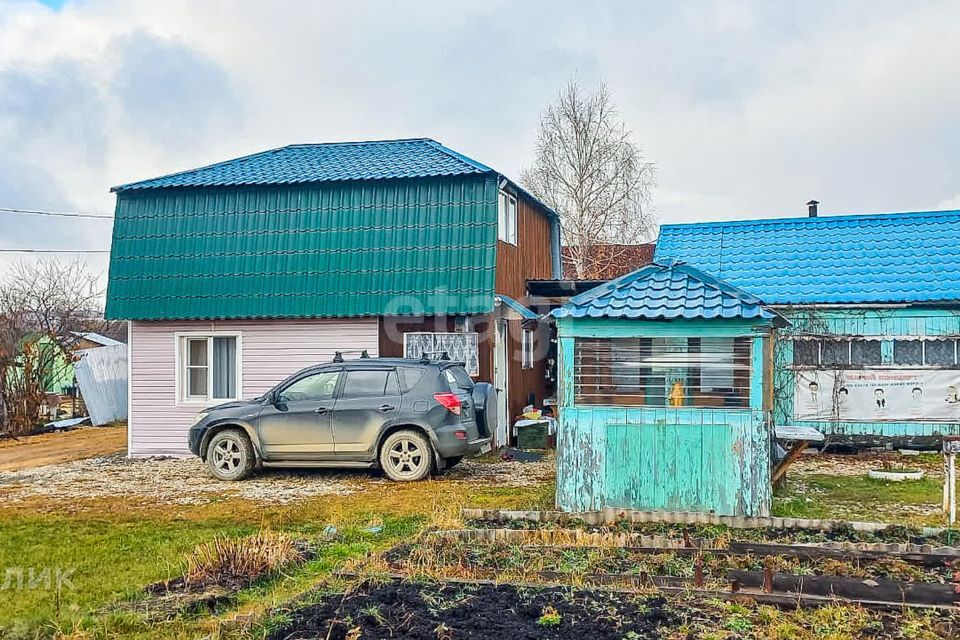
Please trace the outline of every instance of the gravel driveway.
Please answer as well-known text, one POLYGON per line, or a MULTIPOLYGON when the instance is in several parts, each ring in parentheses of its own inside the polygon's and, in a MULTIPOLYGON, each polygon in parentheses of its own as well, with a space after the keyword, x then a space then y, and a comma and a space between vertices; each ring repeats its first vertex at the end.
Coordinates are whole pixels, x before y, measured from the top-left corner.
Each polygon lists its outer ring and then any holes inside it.
MULTIPOLYGON (((339 472, 331 470, 261 470, 247 480, 233 483, 221 482, 211 477, 198 458, 177 459, 169 458, 128 459, 122 453, 107 456, 10 472, 0 472, 0 500, 10 503, 36 497, 48 497, 61 501, 80 498, 123 497, 184 505, 204 504, 228 497, 273 504, 284 504, 315 496, 344 495, 391 485, 390 481, 364 471, 339 472)), ((549 481, 553 476, 553 460, 530 463, 506 462, 481 462, 466 460, 452 470, 439 476, 440 481, 459 481, 480 482, 502 486, 528 486, 549 481)))

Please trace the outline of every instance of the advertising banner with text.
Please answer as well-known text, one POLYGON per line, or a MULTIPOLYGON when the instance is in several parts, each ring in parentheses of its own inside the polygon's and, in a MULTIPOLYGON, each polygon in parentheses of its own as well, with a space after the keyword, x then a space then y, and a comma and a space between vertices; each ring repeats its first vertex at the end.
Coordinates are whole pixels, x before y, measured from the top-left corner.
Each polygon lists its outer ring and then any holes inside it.
POLYGON ((890 370, 866 369, 862 370, 833 370, 797 371, 794 401, 794 418, 798 420, 830 421, 835 420, 860 421, 947 421, 960 422, 960 370, 940 370, 906 369, 890 370))

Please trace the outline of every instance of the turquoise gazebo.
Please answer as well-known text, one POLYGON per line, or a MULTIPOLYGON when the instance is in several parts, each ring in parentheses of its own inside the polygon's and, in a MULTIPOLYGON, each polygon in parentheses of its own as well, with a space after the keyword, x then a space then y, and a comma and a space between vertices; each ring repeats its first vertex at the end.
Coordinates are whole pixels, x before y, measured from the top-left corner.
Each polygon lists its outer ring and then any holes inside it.
POLYGON ((773 328, 786 322, 756 298, 686 264, 665 259, 572 298, 554 312, 559 343, 559 402, 557 504, 562 511, 579 512, 608 508, 711 512, 721 515, 766 516, 770 512, 772 427, 770 418, 771 378, 769 352, 773 328))

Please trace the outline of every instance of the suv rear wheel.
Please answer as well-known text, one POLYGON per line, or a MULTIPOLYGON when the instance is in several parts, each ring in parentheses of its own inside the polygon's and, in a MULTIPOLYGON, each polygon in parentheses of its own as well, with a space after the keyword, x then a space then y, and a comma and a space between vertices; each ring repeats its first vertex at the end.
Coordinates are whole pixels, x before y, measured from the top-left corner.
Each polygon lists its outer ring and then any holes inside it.
POLYGON ((255 463, 255 456, 252 445, 246 434, 234 429, 228 429, 215 434, 209 444, 206 454, 206 462, 211 473, 219 480, 230 481, 240 480, 248 476, 252 470, 255 463))
POLYGON ((394 481, 416 481, 424 479, 430 474, 432 466, 432 451, 428 440, 422 433, 412 430, 400 430, 388 436, 381 447, 380 456, 380 464, 388 478, 394 481))

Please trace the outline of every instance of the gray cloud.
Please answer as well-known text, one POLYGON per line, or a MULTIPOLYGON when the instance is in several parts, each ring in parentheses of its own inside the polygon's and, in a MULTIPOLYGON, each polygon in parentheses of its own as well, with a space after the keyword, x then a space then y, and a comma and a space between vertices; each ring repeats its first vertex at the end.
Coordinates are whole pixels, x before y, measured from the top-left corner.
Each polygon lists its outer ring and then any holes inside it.
POLYGON ((2 15, 19 7, 0 8, 0 44, 57 32, 63 57, 73 55, 73 75, 0 46, 0 74, 16 73, 16 91, 55 97, 53 112, 46 98, 0 99, 0 145, 18 148, 9 161, 21 168, 43 166, 76 208, 88 202, 109 209, 108 186, 293 142, 428 135, 514 176, 531 157, 539 112, 568 77, 577 72, 588 83, 605 77, 646 156, 658 164, 660 185, 653 197, 663 222, 803 213, 803 203, 813 196, 823 201, 824 212, 926 209, 957 200, 960 169, 957 70, 960 66, 960 6, 956 2, 818 1, 791 4, 749 1, 674 3, 490 2, 456 6, 446 2, 305 3, 297 2, 194 3, 91 0, 28 30, 2 15), (95 31, 96 46, 73 46, 70 37, 95 31), (1 131, 16 130, 16 144, 1 131), (74 114, 69 104, 86 105, 74 114))
POLYGON ((116 63, 116 70, 111 79, 110 91, 120 106, 125 125, 132 131, 148 136, 155 142, 181 148, 195 148, 211 138, 219 137, 235 131, 241 119, 241 104, 224 69, 201 52, 178 40, 162 38, 145 31, 139 31, 113 41, 106 58, 116 63))
POLYGON ((105 106, 99 91, 95 84, 91 68, 85 63, 67 58, 58 58, 42 66, 0 70, 0 140, 6 148, 17 151, 20 158, 29 163, 43 160, 42 156, 55 157, 64 151, 73 151, 88 164, 102 165, 106 150, 107 139, 105 106))

